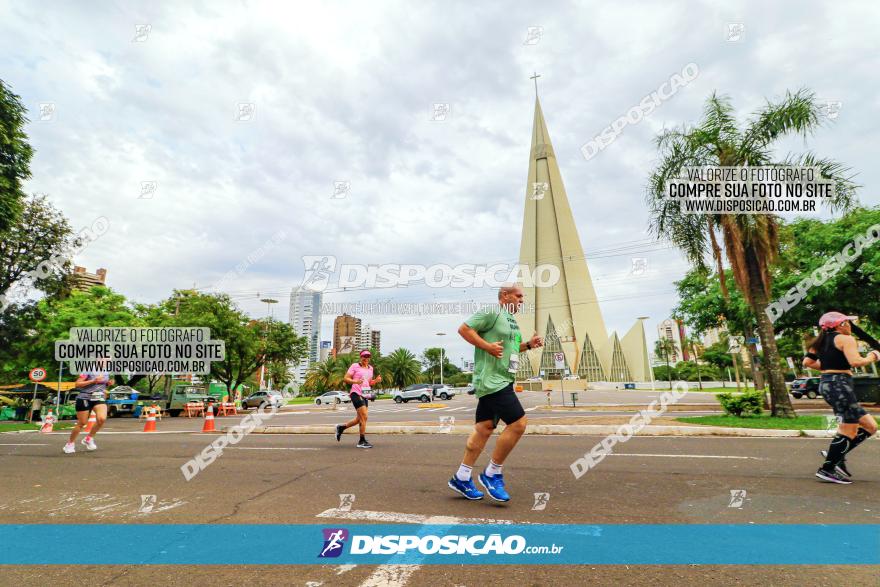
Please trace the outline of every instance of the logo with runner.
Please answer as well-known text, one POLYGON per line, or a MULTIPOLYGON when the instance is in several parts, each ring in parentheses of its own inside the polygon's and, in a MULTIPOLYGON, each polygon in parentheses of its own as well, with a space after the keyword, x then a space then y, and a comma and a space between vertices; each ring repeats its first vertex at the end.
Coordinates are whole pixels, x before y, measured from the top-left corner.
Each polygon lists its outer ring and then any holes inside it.
POLYGON ((317 558, 333 558, 338 557, 342 553, 345 540, 348 538, 349 534, 348 530, 343 528, 326 528, 322 530, 324 537, 323 548, 317 558))
POLYGON ((29 378, 31 381, 36 383, 45 380, 47 376, 47 371, 42 368, 33 368, 29 373, 29 378))

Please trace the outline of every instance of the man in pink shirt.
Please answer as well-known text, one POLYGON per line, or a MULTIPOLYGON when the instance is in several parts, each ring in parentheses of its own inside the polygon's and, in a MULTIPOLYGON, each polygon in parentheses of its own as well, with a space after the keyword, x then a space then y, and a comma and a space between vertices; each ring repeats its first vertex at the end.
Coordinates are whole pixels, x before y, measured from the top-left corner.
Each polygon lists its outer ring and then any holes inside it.
POLYGON ((374 447, 365 439, 365 433, 368 413, 368 400, 367 396, 371 395, 371 386, 382 381, 381 375, 374 377, 374 368, 370 365, 371 353, 367 350, 363 350, 360 354, 360 361, 350 366, 344 377, 345 383, 351 385, 350 397, 357 413, 355 418, 345 424, 336 425, 336 438, 338 442, 346 429, 359 425, 360 437, 357 447, 366 449, 374 447))

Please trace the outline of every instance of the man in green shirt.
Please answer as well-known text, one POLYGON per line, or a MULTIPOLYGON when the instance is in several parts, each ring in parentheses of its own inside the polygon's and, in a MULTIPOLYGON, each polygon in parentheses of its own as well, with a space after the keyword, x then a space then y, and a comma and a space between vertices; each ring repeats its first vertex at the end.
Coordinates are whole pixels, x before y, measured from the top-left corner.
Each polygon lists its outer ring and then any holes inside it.
POLYGON ((502 467, 505 460, 525 431, 527 420, 525 413, 513 389, 516 373, 519 367, 520 353, 543 345, 542 339, 536 335, 524 343, 517 323, 513 315, 521 309, 524 296, 520 285, 511 285, 500 288, 498 296, 499 306, 479 311, 462 324, 458 331, 463 338, 475 347, 475 362, 473 384, 478 401, 474 430, 468 439, 463 459, 458 471, 448 482, 449 487, 470 500, 480 500, 484 494, 475 487, 471 476, 472 468, 500 419, 507 425, 496 443, 490 462, 478 479, 494 500, 507 502, 510 498, 504 487, 502 467))

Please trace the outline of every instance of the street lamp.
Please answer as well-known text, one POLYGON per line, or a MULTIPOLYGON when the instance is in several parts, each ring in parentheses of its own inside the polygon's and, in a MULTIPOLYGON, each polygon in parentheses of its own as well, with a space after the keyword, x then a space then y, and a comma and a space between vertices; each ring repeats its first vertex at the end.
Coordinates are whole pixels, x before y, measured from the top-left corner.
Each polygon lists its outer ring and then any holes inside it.
MULTIPOLYGON (((443 348, 441 344, 440 349, 441 354, 440 357, 440 383, 442 386, 443 382, 443 358, 444 360, 443 348)), ((447 334, 444 332, 439 332, 435 334, 438 336, 444 336, 447 334)))
MULTIPOLYGON (((650 358, 650 354, 647 348, 647 344, 646 340, 644 326, 644 322, 642 325, 642 330, 643 340, 645 344, 646 357, 647 361, 648 370, 650 375, 651 387, 652 391, 656 391, 655 388, 655 384, 653 374, 653 369, 650 358)), ((651 317, 646 316, 642 317, 637 317, 637 320, 642 321, 648 320, 651 317)))
MULTIPOLYGON (((264 298, 259 301, 267 304, 267 318, 271 319, 271 305, 279 302, 278 300, 270 298, 264 298)), ((260 389, 264 389, 265 373, 265 358, 261 366, 260 379, 260 389)), ((268 329, 268 322, 265 340, 267 343, 268 329)), ((271 384, 269 388, 271 390, 271 384)))

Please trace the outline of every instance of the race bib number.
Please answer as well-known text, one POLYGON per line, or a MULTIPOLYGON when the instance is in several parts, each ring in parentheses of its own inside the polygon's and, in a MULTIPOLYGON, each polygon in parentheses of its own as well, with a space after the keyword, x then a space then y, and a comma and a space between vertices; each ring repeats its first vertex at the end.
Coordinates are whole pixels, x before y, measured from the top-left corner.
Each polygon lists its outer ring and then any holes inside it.
POLYGON ((105 393, 102 391, 93 391, 91 394, 90 399, 93 401, 103 401, 105 398, 105 393))

